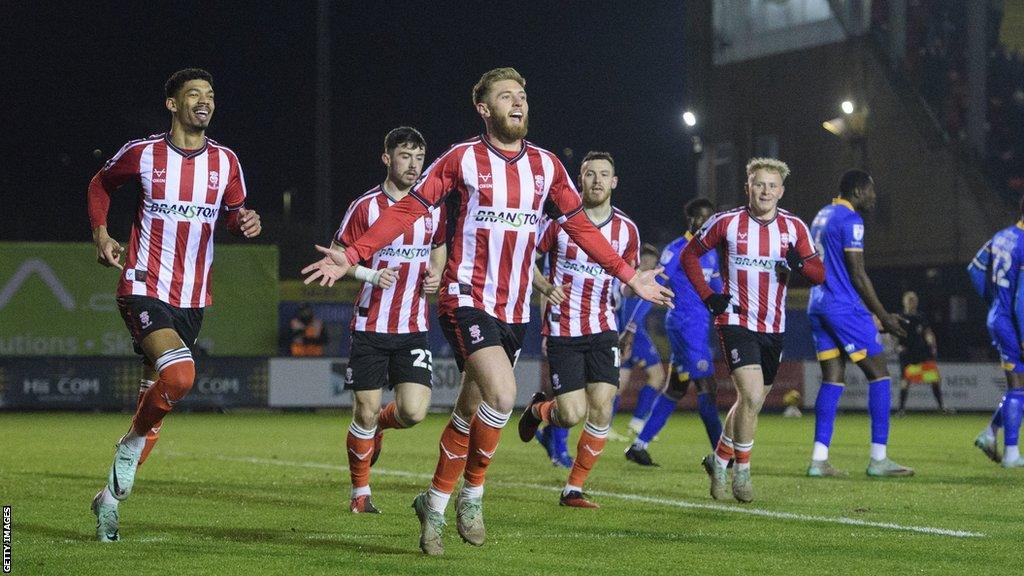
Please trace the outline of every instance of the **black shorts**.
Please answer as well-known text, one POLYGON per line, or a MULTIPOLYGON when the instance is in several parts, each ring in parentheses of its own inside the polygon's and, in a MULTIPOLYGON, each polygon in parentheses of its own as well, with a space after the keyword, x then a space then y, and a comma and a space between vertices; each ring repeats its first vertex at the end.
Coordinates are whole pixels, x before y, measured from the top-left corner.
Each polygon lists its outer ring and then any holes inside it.
POLYGON ((458 307, 453 311, 442 314, 439 318, 443 334, 452 348, 459 371, 464 372, 466 359, 475 352, 486 347, 501 346, 507 354, 510 363, 514 368, 528 324, 510 324, 495 318, 483 311, 472 307, 458 307))
POLYGON ((203 320, 204 308, 182 308, 174 307, 158 299, 145 296, 121 296, 117 298, 118 308, 132 338, 134 351, 138 354, 143 355, 141 343, 148 335, 157 330, 169 328, 174 330, 185 345, 194 351, 203 320))
POLYGON ((351 345, 348 365, 345 372, 345 388, 349 390, 377 390, 386 387, 391 388, 400 383, 411 382, 430 387, 432 383, 432 354, 428 346, 427 332, 404 334, 382 334, 370 332, 354 331, 351 336, 351 345))
POLYGON ((741 366, 758 365, 762 367, 765 387, 772 385, 779 369, 783 347, 783 334, 755 332, 740 326, 717 326, 724 356, 731 372, 741 366))
POLYGON ((614 330, 591 335, 575 337, 548 337, 546 347, 550 370, 552 392, 556 396, 584 388, 587 383, 605 382, 618 387, 619 381, 620 357, 618 335, 614 330))

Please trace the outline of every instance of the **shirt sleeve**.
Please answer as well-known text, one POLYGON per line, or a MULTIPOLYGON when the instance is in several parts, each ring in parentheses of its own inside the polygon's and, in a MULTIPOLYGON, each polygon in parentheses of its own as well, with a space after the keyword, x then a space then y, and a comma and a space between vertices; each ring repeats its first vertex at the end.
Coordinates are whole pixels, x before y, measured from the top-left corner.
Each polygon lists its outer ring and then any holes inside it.
POLYGON ((375 253, 412 226, 415 221, 433 208, 441 205, 449 192, 456 187, 461 171, 460 165, 461 149, 450 151, 438 159, 430 166, 407 196, 381 213, 380 217, 359 237, 351 241, 346 247, 346 256, 350 263, 368 260, 375 253))
POLYGON ((538 253, 548 253, 555 246, 559 229, 557 222, 545 217, 540 225, 540 237, 536 249, 538 253))
POLYGON ((724 287, 718 263, 718 257, 716 253, 712 252, 710 256, 712 273, 709 281, 709 285, 714 292, 722 292, 724 287))
POLYGON ((624 282, 630 281, 636 274, 635 269, 620 257, 583 212, 581 199, 560 161, 553 159, 555 164, 555 173, 545 208, 548 217, 556 220, 561 227, 587 254, 610 274, 624 282))
POLYGON ((436 248, 447 243, 447 239, 448 223, 447 224, 448 211, 446 206, 443 203, 440 208, 436 209, 433 214, 434 216, 434 234, 431 242, 432 248, 436 248))
POLYGON ((979 250, 967 268, 972 284, 977 294, 983 298, 986 302, 991 302, 991 295, 988 289, 988 284, 989 268, 991 260, 991 240, 988 240, 979 250))
POLYGON ((635 268, 639 266, 639 250, 641 246, 638 229, 633 225, 629 225, 627 246, 623 255, 623 259, 626 263, 635 268))
POLYGON ((365 233, 368 227, 368 215, 367 204, 369 199, 361 198, 351 203, 343 218, 341 223, 333 238, 334 242, 347 248, 353 242, 365 233))
POLYGON ((142 140, 135 140, 125 144, 112 158, 107 161, 90 182, 87 193, 88 212, 92 229, 106 225, 110 202, 110 196, 114 191, 139 174, 139 162, 142 151, 145 147, 142 140))
POLYGON ((224 206, 229 212, 237 210, 244 206, 247 194, 243 172, 239 161, 236 155, 231 151, 227 151, 229 158, 229 180, 225 190, 222 202, 224 206))
POLYGON ((841 244, 844 251, 863 251, 864 247, 864 235, 865 231, 864 227, 863 220, 859 215, 855 214, 843 222, 840 228, 841 240, 841 244))

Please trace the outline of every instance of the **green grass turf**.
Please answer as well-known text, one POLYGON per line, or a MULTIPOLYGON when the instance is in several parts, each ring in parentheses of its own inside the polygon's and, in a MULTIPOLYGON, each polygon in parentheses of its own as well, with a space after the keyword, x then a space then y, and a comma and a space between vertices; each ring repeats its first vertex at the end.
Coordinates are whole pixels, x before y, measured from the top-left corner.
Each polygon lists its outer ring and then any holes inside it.
POLYGON ((159 445, 140 473, 131 499, 121 505, 121 543, 96 544, 89 502, 106 478, 114 441, 127 425, 127 415, 87 414, 0 414, 0 502, 13 506, 13 574, 162 574, 586 574, 1020 574, 1021 482, 1024 470, 1003 470, 985 459, 971 442, 986 420, 981 416, 913 416, 893 421, 892 457, 918 470, 912 479, 878 480, 865 477, 868 425, 866 415, 843 415, 837 421, 832 462, 851 473, 845 480, 804 478, 814 420, 763 416, 752 459, 757 498, 752 505, 724 502, 727 511, 613 497, 610 493, 640 495, 700 505, 713 505, 699 461, 709 446, 695 414, 676 415, 650 449, 661 468, 641 468, 623 460, 624 444, 610 441, 588 484, 602 506, 599 511, 559 508, 556 491, 566 479, 565 471, 551 467, 538 444, 523 445, 517 440, 513 418, 490 470, 485 506, 489 541, 480 549, 461 543, 454 529, 454 504, 449 509, 445 557, 424 558, 417 548, 418 525, 409 506, 414 495, 428 485, 445 416, 434 415, 412 431, 389 431, 371 483, 381 516, 348 513, 348 477, 343 468, 347 413, 287 414, 259 412, 227 414, 172 414, 159 445), (728 511, 739 508, 980 532, 984 537, 959 538, 811 520, 762 517, 728 511))

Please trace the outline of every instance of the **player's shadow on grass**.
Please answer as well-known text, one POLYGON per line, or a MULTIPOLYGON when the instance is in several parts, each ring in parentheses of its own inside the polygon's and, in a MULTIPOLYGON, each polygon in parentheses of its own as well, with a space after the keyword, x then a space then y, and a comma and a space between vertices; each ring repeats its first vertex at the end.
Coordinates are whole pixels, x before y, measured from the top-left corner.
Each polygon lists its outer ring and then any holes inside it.
POLYGON ((134 528, 140 535, 144 533, 157 534, 169 534, 172 541, 177 540, 182 541, 199 538, 208 538, 212 540, 229 541, 245 544, 284 544, 312 548, 328 548, 336 551, 339 547, 352 549, 354 552, 380 554, 420 556, 421 552, 414 547, 398 547, 386 546, 363 537, 356 537, 354 532, 338 531, 332 534, 354 537, 332 537, 331 533, 317 532, 317 538, 310 538, 311 533, 298 528, 280 529, 221 527, 199 524, 186 524, 148 523, 135 523, 134 528))

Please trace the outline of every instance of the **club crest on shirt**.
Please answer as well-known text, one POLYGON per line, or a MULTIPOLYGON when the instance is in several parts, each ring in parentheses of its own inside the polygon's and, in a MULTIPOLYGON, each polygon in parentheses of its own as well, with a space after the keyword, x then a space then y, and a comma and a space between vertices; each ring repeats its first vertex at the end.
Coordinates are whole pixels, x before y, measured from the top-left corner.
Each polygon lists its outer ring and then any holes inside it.
POLYGON ((788 233, 781 233, 780 236, 780 241, 783 246, 787 246, 790 242, 790 238, 788 233))
POLYGON ((424 225, 426 233, 432 233, 434 229, 433 218, 429 215, 424 218, 424 225))
POLYGON ((209 176, 209 188, 217 188, 219 181, 219 173, 216 171, 210 171, 209 176))
POLYGON ((542 195, 544 192, 545 183, 545 179, 543 175, 535 175, 534 179, 535 191, 535 195, 542 195))

